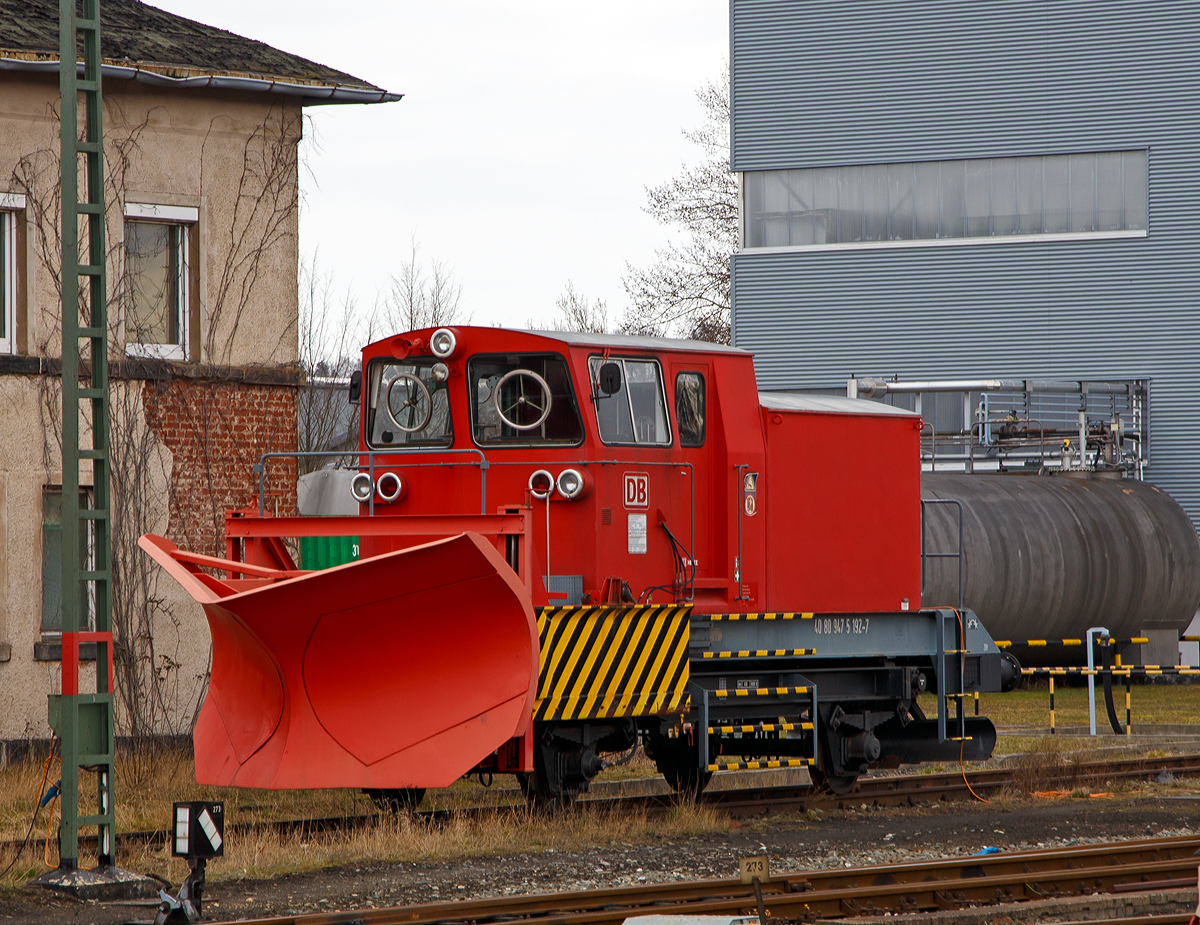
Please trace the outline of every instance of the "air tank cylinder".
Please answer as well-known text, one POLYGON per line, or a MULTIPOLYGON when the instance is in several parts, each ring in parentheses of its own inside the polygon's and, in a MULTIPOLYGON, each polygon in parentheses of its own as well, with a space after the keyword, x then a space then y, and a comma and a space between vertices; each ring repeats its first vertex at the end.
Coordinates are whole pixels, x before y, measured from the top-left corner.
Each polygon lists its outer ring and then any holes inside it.
MULTIPOLYGON (((995 640, 1082 638, 1088 627, 1107 626, 1114 638, 1136 637, 1144 630, 1184 630, 1200 606, 1200 540, 1190 519, 1175 500, 1151 484, 1130 479, 1085 478, 1007 474, 923 474, 922 498, 959 500, 963 508, 963 585, 965 606, 977 614, 995 640)), ((958 561, 953 558, 926 558, 923 607, 958 604, 958 561)), ((925 550, 930 553, 955 553, 958 548, 958 511, 954 504, 925 505, 925 550)), ((1077 664, 1087 659, 1083 647, 1040 649, 1030 663, 1031 650, 1013 649, 1025 664, 1077 664)))

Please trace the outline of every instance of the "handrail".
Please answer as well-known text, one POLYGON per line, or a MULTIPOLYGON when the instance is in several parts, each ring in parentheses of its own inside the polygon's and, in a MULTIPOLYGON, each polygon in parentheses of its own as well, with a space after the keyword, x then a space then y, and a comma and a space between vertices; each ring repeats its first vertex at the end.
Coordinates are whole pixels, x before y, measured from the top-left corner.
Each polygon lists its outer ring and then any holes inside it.
MULTIPOLYGON (((368 470, 373 487, 375 483, 375 456, 451 454, 476 454, 479 458, 478 463, 472 462, 467 464, 481 466, 481 514, 487 514, 487 502, 486 473, 491 464, 481 450, 470 448, 457 449, 437 448, 417 448, 380 451, 360 450, 326 451, 282 451, 263 454, 252 470, 258 477, 259 515, 265 517, 265 470, 268 460, 276 458, 312 458, 357 456, 361 460, 356 468, 362 469, 361 457, 368 457, 368 470)), ((408 467, 442 467, 460 465, 462 463, 447 462, 443 463, 404 463, 408 467)), ((368 512, 373 516, 375 494, 373 489, 368 500, 368 512)))
POLYGON ((964 510, 962 502, 956 499, 921 499, 921 567, 922 571, 921 590, 923 599, 926 587, 926 562, 928 558, 956 558, 958 562, 958 608, 960 612, 964 609, 964 587, 963 564, 964 510), (926 504, 952 504, 958 507, 958 551, 954 553, 927 553, 926 519, 925 508, 926 504))

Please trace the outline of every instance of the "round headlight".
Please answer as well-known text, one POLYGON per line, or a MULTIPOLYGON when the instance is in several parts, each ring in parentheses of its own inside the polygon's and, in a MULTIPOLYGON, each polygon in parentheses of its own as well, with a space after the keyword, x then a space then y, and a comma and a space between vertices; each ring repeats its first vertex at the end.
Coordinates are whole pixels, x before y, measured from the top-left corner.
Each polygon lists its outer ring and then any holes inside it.
POLYGON ((577 470, 569 468, 564 470, 559 474, 556 485, 558 491, 566 500, 573 500, 581 496, 584 490, 585 482, 583 475, 577 470))
POLYGON ((398 474, 391 472, 385 472, 378 477, 376 484, 376 489, 381 500, 387 503, 393 502, 399 499, 403 493, 404 485, 398 474))
POLYGON ((445 382, 449 377, 449 370, 446 364, 440 362, 433 365, 431 369, 431 375, 434 380, 438 382, 445 382))
POLYGON ((449 358, 455 351, 457 343, 455 333, 449 328, 440 328, 435 331, 430 340, 430 348, 434 355, 443 359, 449 358))
POLYGON ((372 484, 370 475, 365 472, 359 472, 351 479, 350 488, 353 498, 360 503, 367 503, 370 499, 372 491, 372 484))
POLYGON ((528 487, 531 494, 539 500, 547 500, 555 488, 555 480, 553 475, 545 469, 540 469, 533 472, 529 478, 528 487))

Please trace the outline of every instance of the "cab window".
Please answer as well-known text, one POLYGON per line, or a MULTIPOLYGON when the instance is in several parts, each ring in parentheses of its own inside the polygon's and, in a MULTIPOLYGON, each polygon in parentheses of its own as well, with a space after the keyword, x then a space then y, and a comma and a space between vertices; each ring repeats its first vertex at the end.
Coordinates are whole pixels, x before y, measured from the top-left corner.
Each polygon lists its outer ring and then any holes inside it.
POLYGON ((453 443, 453 432, 446 381, 437 381, 433 372, 437 359, 374 360, 368 368, 369 393, 367 407, 367 429, 369 445, 376 448, 398 446, 445 446, 453 443))
POLYGON ((664 396, 661 370, 656 360, 594 356, 588 359, 599 431, 602 441, 607 444, 670 445, 671 437, 664 396), (621 370, 616 390, 610 392, 600 388, 601 368, 613 363, 621 370))
POLYGON ((702 447, 705 439, 706 411, 705 379, 700 372, 681 372, 676 376, 675 399, 675 412, 681 447, 702 447))
POLYGON ((468 367, 468 386, 470 391, 472 424, 475 441, 482 445, 542 445, 549 444, 578 445, 583 440, 583 427, 566 362, 560 354, 519 354, 515 355, 480 355, 471 358, 468 367))

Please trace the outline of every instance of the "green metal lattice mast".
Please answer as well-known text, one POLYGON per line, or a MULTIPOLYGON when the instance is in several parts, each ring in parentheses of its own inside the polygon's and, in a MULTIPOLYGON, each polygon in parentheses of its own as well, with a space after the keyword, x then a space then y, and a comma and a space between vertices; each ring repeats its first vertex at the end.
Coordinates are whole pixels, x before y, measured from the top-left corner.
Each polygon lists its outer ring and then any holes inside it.
POLYGON ((59 833, 60 870, 78 867, 78 827, 97 825, 99 863, 103 867, 113 864, 115 814, 113 795, 114 729, 110 582, 109 405, 105 225, 99 0, 81 0, 81 15, 77 15, 77 0, 59 0, 60 34, 62 253, 62 694, 50 696, 50 721, 62 743, 61 823, 59 833), (89 641, 96 645, 96 691, 82 694, 79 689, 79 646, 89 641), (79 768, 95 771, 97 783, 96 812, 79 815, 79 768), (93 504, 80 503, 80 462, 91 461, 93 504), (80 219, 85 219, 87 261, 80 261, 80 219), (80 94, 84 105, 84 134, 80 142, 77 119, 80 94), (77 77, 77 40, 82 37, 83 76, 77 77), (79 179, 82 166, 86 184, 86 199, 80 202, 79 179), (85 435, 90 421, 90 442, 85 435))

